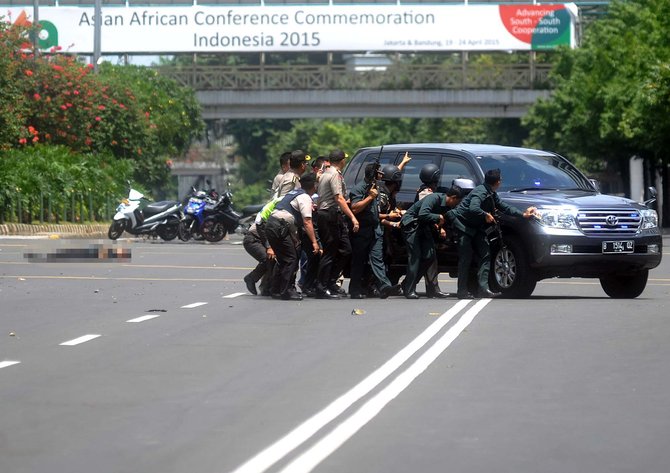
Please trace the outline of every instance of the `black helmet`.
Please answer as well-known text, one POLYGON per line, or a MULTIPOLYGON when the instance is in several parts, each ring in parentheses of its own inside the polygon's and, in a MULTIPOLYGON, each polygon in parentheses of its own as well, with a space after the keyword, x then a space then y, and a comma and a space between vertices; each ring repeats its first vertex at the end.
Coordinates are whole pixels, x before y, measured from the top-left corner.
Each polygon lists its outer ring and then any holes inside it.
POLYGON ((423 166, 421 170, 419 175, 420 179, 424 184, 428 185, 432 183, 436 183, 439 182, 441 172, 438 166, 432 163, 430 163, 423 166))
POLYGON ((400 183, 402 180, 402 173, 400 169, 396 166, 391 164, 386 164, 381 168, 382 176, 382 181, 387 182, 395 182, 400 183))

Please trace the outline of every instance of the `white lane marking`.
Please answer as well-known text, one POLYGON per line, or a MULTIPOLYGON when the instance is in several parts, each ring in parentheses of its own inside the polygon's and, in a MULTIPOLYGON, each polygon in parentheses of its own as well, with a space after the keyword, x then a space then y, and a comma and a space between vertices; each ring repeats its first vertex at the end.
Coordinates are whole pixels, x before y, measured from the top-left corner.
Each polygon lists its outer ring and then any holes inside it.
POLYGON ((0 369, 15 365, 20 363, 20 361, 13 361, 7 360, 5 361, 0 361, 0 369))
POLYGON ((361 408, 297 458, 284 468, 280 473, 308 473, 350 438, 381 411, 389 402, 395 398, 435 361, 442 352, 466 329, 476 316, 492 299, 481 299, 471 309, 461 316, 459 320, 412 364, 395 378, 392 382, 364 404, 361 408))
POLYGON ((233 473, 259 473, 266 470, 299 446, 381 383, 435 336, 451 319, 469 304, 470 300, 461 300, 441 316, 411 342, 380 367, 351 389, 277 441, 259 453, 237 468, 233 473))
POLYGON ((190 304, 180 307, 183 309, 189 309, 198 307, 207 304, 207 302, 197 302, 190 304))
POLYGON ((225 298, 234 298, 248 294, 244 292, 240 292, 236 293, 233 293, 222 297, 225 298))
POLYGON ((75 339, 60 343, 61 346, 72 346, 87 342, 101 336, 100 334, 89 334, 77 338, 75 339))
POLYGON ((159 317, 161 316, 159 315, 145 315, 132 319, 128 320, 125 322, 132 323, 139 323, 152 319, 159 317))

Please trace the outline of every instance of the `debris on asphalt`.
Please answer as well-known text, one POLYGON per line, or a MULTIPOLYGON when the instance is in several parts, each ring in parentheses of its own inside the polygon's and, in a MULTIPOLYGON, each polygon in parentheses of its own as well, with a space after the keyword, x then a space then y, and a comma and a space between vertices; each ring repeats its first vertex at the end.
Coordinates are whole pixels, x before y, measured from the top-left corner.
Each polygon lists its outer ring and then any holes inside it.
POLYGON ((354 315, 362 315, 366 313, 366 311, 362 309, 356 308, 352 310, 351 314, 354 315))

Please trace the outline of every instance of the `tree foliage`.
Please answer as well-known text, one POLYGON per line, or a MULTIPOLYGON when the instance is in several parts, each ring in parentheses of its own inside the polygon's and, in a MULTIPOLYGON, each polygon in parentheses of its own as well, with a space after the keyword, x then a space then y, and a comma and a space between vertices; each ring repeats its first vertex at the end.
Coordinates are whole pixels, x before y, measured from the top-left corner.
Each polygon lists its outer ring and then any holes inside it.
MULTIPOLYGON (((78 153, 63 145, 38 145, 6 150, 0 160, 0 220, 8 219, 7 211, 11 205, 14 216, 20 202, 23 210, 22 221, 30 222, 30 212, 35 212, 49 201, 52 209, 51 217, 55 220, 66 218, 61 209, 69 207, 73 199, 77 200, 86 199, 97 216, 104 214, 103 210, 112 196, 124 195, 126 191, 125 182, 133 176, 133 161, 115 159, 111 156, 98 153, 78 153)), ((80 218, 92 220, 92 214, 80 218)))
POLYGON ((547 148, 569 155, 585 156, 593 161, 601 161, 614 166, 625 173, 628 159, 634 155, 642 156, 654 164, 667 163, 670 140, 670 121, 667 114, 670 106, 670 0, 615 0, 611 3, 608 16, 594 23, 587 29, 582 48, 560 52, 553 74, 556 88, 552 97, 536 104, 523 122, 530 129, 529 145, 547 148))
POLYGON ((160 77, 150 70, 138 67, 103 65, 99 74, 93 74, 92 67, 84 64, 75 56, 61 53, 58 46, 46 53, 34 55, 28 38, 32 28, 24 25, 11 25, 0 18, 0 149, 6 150, 34 146, 38 144, 61 145, 84 155, 100 154, 111 158, 132 160, 135 164, 135 179, 151 187, 158 187, 167 180, 169 173, 166 161, 185 152, 194 138, 205 128, 193 90, 183 88, 170 79, 160 77))
POLYGON ((290 120, 235 120, 228 124, 227 131, 233 134, 238 144, 238 152, 243 158, 240 168, 240 173, 244 186, 236 191, 236 200, 241 204, 258 203, 267 199, 269 182, 278 170, 278 158, 283 152, 298 149, 306 150, 314 159, 320 155, 327 155, 335 148, 343 149, 351 155, 361 147, 395 143, 426 142, 486 142, 519 146, 526 136, 518 119, 411 119, 407 118, 399 119, 365 118, 332 120, 320 119, 290 120))

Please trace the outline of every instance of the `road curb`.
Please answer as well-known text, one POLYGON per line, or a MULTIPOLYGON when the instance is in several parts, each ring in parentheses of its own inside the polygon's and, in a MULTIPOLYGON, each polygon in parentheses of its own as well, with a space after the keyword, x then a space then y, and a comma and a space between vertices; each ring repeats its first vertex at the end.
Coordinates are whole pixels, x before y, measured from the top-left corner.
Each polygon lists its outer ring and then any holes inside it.
POLYGON ((0 224, 0 236, 32 236, 79 237, 83 238, 100 237, 106 237, 108 225, 104 224, 30 224, 9 223, 5 224, 0 224))

